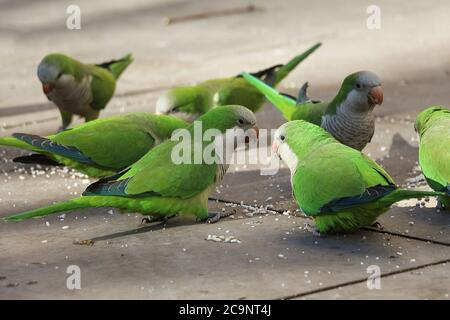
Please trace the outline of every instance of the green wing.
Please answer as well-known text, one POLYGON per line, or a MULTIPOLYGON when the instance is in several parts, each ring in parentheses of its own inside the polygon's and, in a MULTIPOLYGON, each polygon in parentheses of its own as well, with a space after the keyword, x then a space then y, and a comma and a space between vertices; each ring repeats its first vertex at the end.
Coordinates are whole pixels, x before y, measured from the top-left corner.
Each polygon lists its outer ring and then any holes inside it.
POLYGON ((144 114, 135 113, 137 114, 100 119, 86 123, 69 130, 64 131, 49 137, 49 139, 66 146, 74 147, 91 159, 100 166, 117 170, 123 169, 136 161, 148 152, 154 145, 155 141, 148 129, 148 125, 144 114))
MULTIPOLYGON (((387 173, 378 165, 369 158, 363 154, 337 143, 332 143, 318 149, 299 164, 292 180, 294 197, 304 212, 309 215, 316 215, 320 213, 322 208, 330 203, 341 199, 362 196, 368 188, 379 186, 389 186, 394 183, 387 173)), ((358 201, 354 201, 354 205, 359 205, 358 201)))
POLYGON ((90 105, 93 109, 99 110, 104 109, 114 94, 116 83, 114 76, 107 70, 103 68, 95 66, 91 66, 91 73, 92 79, 90 85, 92 96, 93 98, 90 105))
MULTIPOLYGON (((216 174, 217 164, 175 164, 172 158, 172 149, 180 142, 174 141, 166 141, 153 149, 137 162, 130 167, 130 170, 118 179, 119 181, 129 178, 125 191, 127 195, 138 195, 143 193, 154 192, 166 197, 172 197, 189 198, 194 196, 203 191, 214 183, 216 174)), ((191 147, 191 155, 193 160, 194 151, 191 147)))
POLYGON ((321 102, 317 103, 310 101, 297 105, 296 109, 291 116, 291 120, 304 120, 309 122, 320 126, 322 122, 322 117, 325 113, 328 105, 329 104, 325 102, 321 102))
POLYGON ((255 87, 250 84, 243 78, 239 77, 240 78, 231 78, 228 84, 222 88, 217 92, 218 96, 218 100, 216 105, 240 105, 244 106, 248 108, 254 112, 258 110, 262 105, 264 101, 264 97, 255 87))
POLYGON ((441 119, 424 133, 420 141, 419 156, 420 165, 425 176, 430 185, 434 190, 439 191, 447 187, 450 183, 450 117, 441 119))

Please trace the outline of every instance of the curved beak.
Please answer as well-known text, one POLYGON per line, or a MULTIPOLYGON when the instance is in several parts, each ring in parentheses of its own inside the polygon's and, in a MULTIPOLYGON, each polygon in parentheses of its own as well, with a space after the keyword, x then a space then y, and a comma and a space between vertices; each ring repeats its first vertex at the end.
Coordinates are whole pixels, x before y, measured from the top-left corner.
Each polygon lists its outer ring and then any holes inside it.
POLYGON ((50 83, 43 83, 42 86, 43 92, 46 94, 50 93, 53 89, 54 89, 55 85, 50 83))
MULTIPOLYGON (((253 130, 255 132, 256 140, 260 139, 259 138, 259 129, 256 125, 251 128, 251 130, 253 130)), ((253 134, 252 134, 249 136, 250 135, 246 135, 245 138, 245 143, 249 143, 250 141, 250 136, 253 138, 253 134)))
POLYGON ((369 104, 372 105, 381 105, 383 101, 383 92, 381 86, 378 86, 374 87, 369 91, 368 96, 369 104))

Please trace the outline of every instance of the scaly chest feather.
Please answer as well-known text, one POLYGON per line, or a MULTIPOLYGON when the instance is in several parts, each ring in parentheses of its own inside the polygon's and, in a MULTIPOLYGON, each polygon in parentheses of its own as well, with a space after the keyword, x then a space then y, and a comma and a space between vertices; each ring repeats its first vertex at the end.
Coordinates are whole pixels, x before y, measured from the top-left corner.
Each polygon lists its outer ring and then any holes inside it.
POLYGON ((46 96, 61 109, 78 115, 84 115, 90 108, 89 104, 92 100, 92 95, 90 87, 91 77, 89 76, 84 77, 80 82, 76 81, 71 75, 63 75, 59 79, 55 89, 46 96))

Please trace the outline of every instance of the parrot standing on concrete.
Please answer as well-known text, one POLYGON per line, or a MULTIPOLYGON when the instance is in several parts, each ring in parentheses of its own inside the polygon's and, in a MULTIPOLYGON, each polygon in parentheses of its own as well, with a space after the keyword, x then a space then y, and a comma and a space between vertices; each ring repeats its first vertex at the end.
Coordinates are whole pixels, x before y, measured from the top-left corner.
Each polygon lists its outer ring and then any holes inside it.
POLYGON ((419 162, 423 173, 429 185, 432 189, 446 193, 447 197, 440 197, 438 206, 450 211, 450 110, 440 106, 434 106, 426 109, 419 113, 416 119, 415 128, 419 136, 419 162))
MULTIPOLYGON (((215 190, 215 186, 223 177, 228 167, 225 162, 218 161, 206 162, 202 154, 219 136, 223 137, 227 129, 242 129, 244 132, 253 128, 257 136, 256 118, 250 110, 241 106, 221 106, 213 109, 200 117, 202 134, 209 129, 216 129, 211 143, 204 136, 200 137, 203 148, 200 163, 191 160, 196 157, 195 152, 198 148, 194 146, 197 139, 192 139, 198 120, 186 129, 191 141, 186 144, 190 147, 191 162, 176 163, 172 154, 177 145, 186 141, 167 141, 157 146, 151 150, 138 161, 122 172, 114 176, 102 179, 88 187, 81 197, 8 217, 7 220, 21 220, 33 217, 43 216, 58 212, 91 207, 114 207, 151 216, 158 219, 178 214, 195 216, 200 220, 206 220, 211 223, 217 221, 222 217, 220 213, 208 213, 208 196, 215 190)), ((234 148, 240 144, 235 142, 234 148)))
POLYGON ((368 71, 361 71, 349 75, 345 78, 338 93, 331 102, 325 102, 313 101, 306 95, 307 83, 304 84, 300 90, 298 98, 277 92, 276 90, 249 74, 243 72, 243 77, 251 83, 266 96, 266 97, 283 115, 287 121, 296 120, 304 120, 320 126, 329 132, 339 141, 344 144, 360 151, 371 141, 375 128, 375 117, 372 112, 375 105, 380 105, 383 100, 383 93, 381 87, 380 81, 377 75, 368 71))
POLYGON ((49 100, 56 104, 61 114, 62 120, 62 125, 59 130, 65 130, 70 124, 74 114, 79 116, 85 118, 85 121, 90 121, 98 118, 100 111, 105 108, 115 92, 116 81, 133 60, 131 53, 118 60, 114 60, 100 64, 85 64, 63 54, 55 53, 46 56, 40 63, 37 70, 38 77, 42 84, 43 91, 49 100))
MULTIPOLYGON (((239 75, 234 77, 215 79, 205 81, 193 86, 179 87, 170 90, 158 98, 156 105, 156 112, 163 114, 172 114, 182 118, 188 121, 192 121, 215 106, 235 104, 244 106, 255 112, 262 107, 264 100, 264 96, 239 75)), ((276 86, 301 62, 305 59, 319 47, 322 43, 318 43, 303 53, 295 57, 285 65, 277 65, 255 73, 253 73, 254 76, 270 86, 276 86)))
POLYGON ((353 232, 364 226, 370 226, 374 224, 378 216, 387 211, 393 203, 410 198, 419 198, 427 196, 438 196, 444 194, 439 192, 402 189, 396 186, 394 181, 383 168, 361 152, 340 143, 326 131, 318 126, 302 120, 296 120, 285 123, 276 131, 272 148, 274 152, 287 164, 291 172, 291 183, 294 197, 299 207, 306 215, 315 218, 315 232, 323 233, 332 232, 353 232))
POLYGON ((176 117, 163 115, 156 115, 148 113, 131 113, 129 114, 94 120, 47 137, 42 137, 34 135, 19 133, 13 134, 13 137, 0 137, 0 145, 15 147, 36 152, 31 155, 14 158, 15 162, 40 164, 45 165, 61 165, 70 167, 80 171, 90 176, 99 178, 112 175, 126 168, 138 160, 152 148, 170 138, 174 130, 187 127, 188 123, 176 117))

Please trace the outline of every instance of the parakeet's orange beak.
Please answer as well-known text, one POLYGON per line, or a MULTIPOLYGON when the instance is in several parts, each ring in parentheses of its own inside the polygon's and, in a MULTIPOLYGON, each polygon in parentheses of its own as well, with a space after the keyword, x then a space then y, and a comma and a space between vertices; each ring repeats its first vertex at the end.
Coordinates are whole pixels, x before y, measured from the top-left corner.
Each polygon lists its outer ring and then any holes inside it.
POLYGON ((54 89, 55 85, 50 83, 44 83, 42 84, 43 92, 46 94, 50 93, 53 89, 54 89))
POLYGON ((374 105, 381 105, 383 101, 383 92, 381 86, 378 86, 374 87, 369 91, 368 96, 369 104, 374 105))
MULTIPOLYGON (((255 132, 256 138, 257 141, 259 138, 259 131, 258 127, 254 126, 251 129, 255 132)), ((249 143, 250 142, 250 138, 247 134, 245 137, 245 143, 249 143)))

